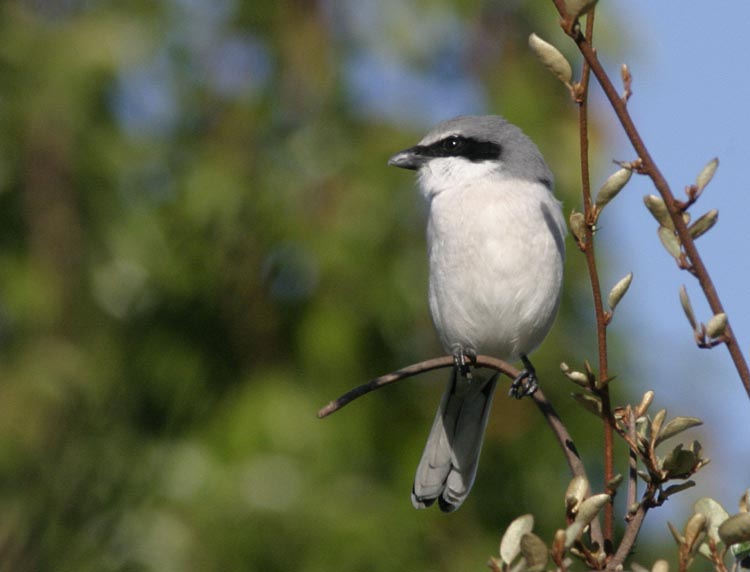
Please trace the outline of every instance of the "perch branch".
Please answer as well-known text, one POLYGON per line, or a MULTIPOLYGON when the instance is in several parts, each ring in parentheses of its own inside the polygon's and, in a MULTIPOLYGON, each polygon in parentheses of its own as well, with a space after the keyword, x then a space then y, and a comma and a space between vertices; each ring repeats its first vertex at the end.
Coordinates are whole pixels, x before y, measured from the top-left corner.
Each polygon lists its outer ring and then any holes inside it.
MULTIPOLYGON (((454 358, 450 356, 443 356, 413 364, 371 380, 348 391, 319 410, 317 418, 324 418, 339 410, 356 399, 373 391, 402 380, 423 373, 437 369, 454 367, 454 358)), ((531 397, 553 432, 563 452, 570 470, 573 476, 581 476, 587 479, 585 469, 572 438, 556 411, 544 394, 541 389, 537 389, 531 397)), ((475 362, 476 367, 484 367, 498 371, 511 379, 515 379, 520 373, 517 369, 504 361, 484 355, 477 355, 475 362)), ((591 534, 594 541, 602 545, 602 534, 596 519, 592 524, 591 534)))

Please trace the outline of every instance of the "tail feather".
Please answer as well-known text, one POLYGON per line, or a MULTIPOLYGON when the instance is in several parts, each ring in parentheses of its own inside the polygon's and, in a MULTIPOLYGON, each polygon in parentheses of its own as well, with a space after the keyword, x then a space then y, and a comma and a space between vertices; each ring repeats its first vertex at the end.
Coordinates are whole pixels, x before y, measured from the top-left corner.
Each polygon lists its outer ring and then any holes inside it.
POLYGON ((498 376, 494 374, 488 381, 475 374, 471 381, 459 377, 455 368, 444 394, 417 470, 412 495, 412 503, 417 508, 429 507, 438 499, 441 510, 451 512, 459 508, 467 496, 475 479, 480 452, 498 376))

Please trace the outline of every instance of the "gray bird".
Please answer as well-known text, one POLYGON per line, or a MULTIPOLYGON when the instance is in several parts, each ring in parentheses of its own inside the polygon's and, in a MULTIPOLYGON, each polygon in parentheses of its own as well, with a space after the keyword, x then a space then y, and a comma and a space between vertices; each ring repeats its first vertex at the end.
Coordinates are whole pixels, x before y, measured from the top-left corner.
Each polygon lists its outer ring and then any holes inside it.
POLYGON ((426 508, 437 500, 442 511, 451 512, 460 507, 473 485, 497 377, 470 370, 471 357, 481 353, 510 361, 521 359, 526 369, 511 385, 511 394, 520 397, 536 390, 535 370, 526 356, 544 340, 556 316, 561 294, 566 228, 560 204, 552 194, 553 177, 537 147, 522 131, 499 116, 460 116, 437 125, 417 145, 392 155, 389 165, 417 171, 419 186, 429 208, 427 234, 429 265, 429 304, 433 322, 445 351, 453 355, 456 363, 433 424, 415 478, 411 498, 415 508, 426 508))

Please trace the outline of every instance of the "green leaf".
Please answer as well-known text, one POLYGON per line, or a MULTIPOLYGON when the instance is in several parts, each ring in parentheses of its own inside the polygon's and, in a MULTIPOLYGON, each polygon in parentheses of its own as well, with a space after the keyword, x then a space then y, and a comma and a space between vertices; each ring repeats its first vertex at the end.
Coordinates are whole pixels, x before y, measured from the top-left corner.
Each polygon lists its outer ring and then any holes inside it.
POLYGON ((700 459, 693 451, 685 450, 681 443, 671 451, 664 460, 661 467, 666 473, 666 478, 685 478, 691 475, 694 471, 700 459))
POLYGON ((664 441, 681 433, 686 430, 703 424, 702 420, 694 417, 675 417, 668 422, 663 426, 656 439, 655 444, 657 445, 664 441))

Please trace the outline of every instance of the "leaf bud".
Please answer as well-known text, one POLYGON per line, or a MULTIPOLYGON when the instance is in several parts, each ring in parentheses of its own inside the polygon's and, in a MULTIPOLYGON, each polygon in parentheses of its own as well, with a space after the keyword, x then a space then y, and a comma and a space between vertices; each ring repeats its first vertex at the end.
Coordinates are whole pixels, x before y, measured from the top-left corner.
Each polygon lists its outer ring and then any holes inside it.
POLYGON ((703 190, 711 181, 718 167, 719 163, 718 158, 714 158, 702 169, 697 178, 695 185, 697 189, 696 198, 703 190))
POLYGON ((679 260, 682 254, 680 239, 675 233, 673 229, 661 225, 658 230, 659 237, 663 245, 670 255, 672 255, 675 259, 679 260))
POLYGON ((606 483, 606 488, 611 491, 616 491, 619 487, 623 480, 623 474, 618 473, 611 479, 606 483))
POLYGON ((642 398, 641 402, 636 409, 634 413, 636 418, 642 417, 647 411, 653 401, 655 394, 653 390, 650 390, 645 392, 642 398))
POLYGON ((623 83, 624 89, 622 96, 622 100, 626 102, 628 101, 632 94, 632 75, 627 64, 623 63, 621 66, 621 79, 623 83))
POLYGON ((644 197, 645 205, 660 225, 668 228, 674 231, 674 224, 669 214, 669 212, 663 199, 655 195, 648 195, 644 197))
POLYGON ((660 432, 665 419, 667 413, 666 409, 661 409, 655 414, 653 419, 651 422, 651 434, 654 441, 657 439, 660 432))
POLYGON ((703 215, 693 224, 687 229, 693 239, 696 239, 704 234, 714 226, 718 219, 718 215, 719 213, 717 209, 712 209, 703 215))
POLYGON ((590 387, 591 381, 588 375, 582 372, 574 370, 571 370, 570 366, 567 363, 563 362, 560 365, 561 370, 566 377, 575 383, 583 387, 590 387))
POLYGON ((551 44, 543 40, 533 32, 529 37, 528 43, 531 49, 539 59, 543 65, 553 72, 556 77, 566 85, 570 86, 572 78, 572 68, 567 60, 558 49, 551 44))
POLYGON ((708 322, 706 326, 706 335, 711 339, 719 338, 725 332, 727 325, 727 318, 726 314, 722 312, 713 316, 708 322))
POLYGON ((616 307, 627 292, 632 281, 633 273, 631 272, 617 282, 608 295, 608 304, 611 310, 614 311, 616 307))
POLYGON ((565 529, 565 548, 570 548, 578 538, 581 534, 586 525, 586 524, 576 519, 574 522, 565 529))
POLYGON ((685 541, 688 547, 691 552, 697 548, 698 540, 704 536, 708 526, 708 520, 706 516, 700 513, 697 513, 692 515, 686 524, 685 529, 685 541))
POLYGON ((684 284, 680 289, 679 293, 681 305, 686 316, 690 324, 694 331, 698 331, 697 323, 692 307, 691 303, 686 290, 684 284))
POLYGON ((510 523, 501 539, 499 550, 499 554, 504 563, 509 565, 513 562, 520 552, 520 546, 521 538, 532 530, 534 525, 534 517, 530 513, 517 518, 510 523))
POLYGON ((591 395, 579 393, 574 393, 570 395, 574 400, 586 410, 600 418, 602 414, 602 404, 601 399, 591 395))
POLYGON ((571 514, 576 514, 580 505, 584 500, 589 489, 589 484, 585 477, 579 475, 572 479, 569 484, 565 494, 565 502, 567 511, 571 514))
POLYGON ((583 213, 580 213, 573 210, 569 217, 569 225, 571 232, 578 243, 583 243, 585 239, 585 218, 583 213))
POLYGON ((632 169, 622 168, 609 176, 600 189, 595 200, 595 205, 598 209, 602 209, 607 204, 621 191, 630 179, 632 175, 632 169))
POLYGON ((669 565, 667 561, 662 559, 660 559, 655 562, 652 568, 651 572, 669 572, 669 565))
POLYGON ((582 502, 576 515, 575 522, 580 522, 586 524, 590 523, 611 499, 610 495, 605 493, 601 493, 599 494, 593 495, 582 502))
POLYGON ((561 558, 564 553, 565 548, 566 536, 566 532, 562 529, 558 529, 555 533, 553 538, 552 545, 552 551, 553 555, 557 558, 561 558))

